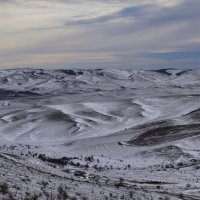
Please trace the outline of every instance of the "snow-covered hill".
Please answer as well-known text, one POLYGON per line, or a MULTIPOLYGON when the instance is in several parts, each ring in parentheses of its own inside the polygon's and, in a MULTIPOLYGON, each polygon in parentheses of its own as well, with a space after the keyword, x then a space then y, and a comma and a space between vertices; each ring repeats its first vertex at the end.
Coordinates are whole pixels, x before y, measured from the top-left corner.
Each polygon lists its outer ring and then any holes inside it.
MULTIPOLYGON (((200 70, 178 70, 172 69, 148 70, 93 69, 59 70, 27 69, 0 70, 0 141, 2 148, 0 155, 1 162, 8 163, 16 168, 16 174, 20 173, 14 163, 19 163, 16 165, 32 166, 33 170, 40 170, 39 174, 44 173, 55 174, 60 177, 65 177, 63 170, 67 170, 71 173, 67 175, 68 182, 71 175, 74 179, 74 170, 85 172, 82 188, 88 188, 88 179, 93 183, 94 194, 87 197, 91 199, 102 199, 105 193, 97 194, 100 189, 96 189, 95 181, 89 177, 95 174, 99 176, 100 183, 104 185, 104 190, 108 192, 113 189, 117 179, 123 177, 127 186, 120 190, 119 195, 125 194, 124 199, 131 199, 127 189, 134 186, 134 191, 137 197, 145 199, 145 191, 152 193, 153 200, 163 195, 179 199, 183 195, 188 198, 195 192, 196 197, 200 187, 198 180, 200 164, 200 148, 199 144, 200 128, 199 114, 200 106, 200 70), (61 157, 70 157, 72 164, 65 165, 60 161, 61 157), (94 160, 89 161, 82 158, 92 156, 94 160), (190 185, 190 191, 185 190, 186 184, 190 185), (32 154, 43 155, 37 158, 32 154), (79 165, 73 165, 72 162, 79 163, 79 165), (109 181, 105 182, 105 176, 109 181), (26 151, 27 157, 23 156, 26 151), (80 166, 89 165, 85 168, 80 166), (62 163, 57 165, 56 161, 62 163), (138 193, 137 189, 142 190, 138 193), (144 190, 141 189, 143 184, 144 190)), ((54 181, 58 184, 64 184, 58 176, 54 181)), ((34 183, 33 187, 38 191, 38 185, 34 183)), ((108 195, 111 200, 118 197, 108 195)), ((16 175, 15 183, 19 181, 16 175)), ((25 195, 24 190, 19 195, 25 195)), ((31 176, 38 176, 31 172, 31 176)), ((44 179, 49 179, 45 174, 44 179)), ((39 199, 45 199, 44 195, 39 199)), ((30 172, 26 171, 26 175, 30 172)))
POLYGON ((17 70, 4 70, 0 71, 0 98, 1 136, 3 140, 14 141, 37 142, 55 142, 64 141, 68 142, 75 139, 78 139, 108 135, 142 124, 163 119, 169 119, 183 115, 199 108, 200 104, 198 95, 200 91, 199 85, 200 71, 197 70, 191 71, 170 70, 143 71, 127 70, 105 70, 101 69, 91 70, 53 70, 19 69, 17 70))

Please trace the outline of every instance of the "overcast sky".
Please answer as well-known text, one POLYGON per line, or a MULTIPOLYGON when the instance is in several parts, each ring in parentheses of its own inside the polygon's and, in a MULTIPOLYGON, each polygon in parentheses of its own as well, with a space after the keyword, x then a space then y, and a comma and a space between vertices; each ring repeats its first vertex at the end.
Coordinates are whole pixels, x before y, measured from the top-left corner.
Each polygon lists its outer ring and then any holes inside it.
POLYGON ((29 67, 64 68, 107 67, 145 68, 143 69, 170 67, 183 68, 198 68, 200 65, 200 0, 0 0, 0 68, 29 67))

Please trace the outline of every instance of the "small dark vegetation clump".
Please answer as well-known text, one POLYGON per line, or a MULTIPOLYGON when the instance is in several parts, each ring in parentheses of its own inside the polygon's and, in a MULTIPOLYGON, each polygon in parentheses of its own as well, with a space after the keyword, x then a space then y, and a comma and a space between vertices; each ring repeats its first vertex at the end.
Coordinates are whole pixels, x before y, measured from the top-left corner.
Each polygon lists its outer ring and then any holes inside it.
POLYGON ((124 187, 125 186, 124 179, 122 178, 120 178, 118 182, 115 183, 115 187, 117 188, 124 187))
POLYGON ((86 173, 83 171, 75 171, 74 174, 74 176, 86 178, 86 173))
POLYGON ((65 189, 61 186, 59 186, 57 192, 58 192, 57 197, 57 199, 62 200, 70 199, 69 198, 69 196, 65 189))
POLYGON ((38 158, 44 162, 48 162, 61 165, 65 165, 69 163, 68 162, 72 159, 75 159, 73 158, 64 157, 60 158, 53 158, 49 157, 44 154, 40 154, 39 153, 38 158))
POLYGON ((9 190, 8 184, 7 183, 3 183, 1 184, 0 185, 0 193, 4 194, 2 195, 8 194, 9 190))

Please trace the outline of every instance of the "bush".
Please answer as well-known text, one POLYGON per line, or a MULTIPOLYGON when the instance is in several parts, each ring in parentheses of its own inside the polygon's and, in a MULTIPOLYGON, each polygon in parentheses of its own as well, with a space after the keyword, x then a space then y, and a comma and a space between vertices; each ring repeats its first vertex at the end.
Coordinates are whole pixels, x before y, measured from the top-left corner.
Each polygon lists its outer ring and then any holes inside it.
POLYGON ((86 173, 83 171, 75 171, 74 174, 74 176, 81 177, 85 178, 86 177, 86 173))
POLYGON ((65 200, 69 198, 69 197, 66 191, 65 192, 65 188, 64 190, 62 186, 59 186, 57 191, 58 191, 57 199, 58 198, 60 200, 65 200))
POLYGON ((9 190, 8 188, 8 184, 6 183, 4 183, 0 185, 0 193, 5 194, 7 194, 9 190))

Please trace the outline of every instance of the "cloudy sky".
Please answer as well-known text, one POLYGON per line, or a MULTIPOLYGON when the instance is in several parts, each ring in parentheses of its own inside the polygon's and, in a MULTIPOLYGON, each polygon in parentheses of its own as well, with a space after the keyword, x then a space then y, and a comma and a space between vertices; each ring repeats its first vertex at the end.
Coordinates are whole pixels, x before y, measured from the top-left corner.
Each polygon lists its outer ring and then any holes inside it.
POLYGON ((108 67, 145 68, 143 69, 166 67, 198 68, 200 65, 200 0, 0 0, 0 68, 30 67, 65 68, 108 67))

